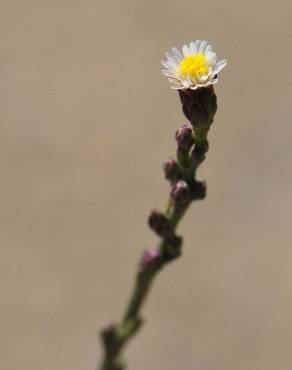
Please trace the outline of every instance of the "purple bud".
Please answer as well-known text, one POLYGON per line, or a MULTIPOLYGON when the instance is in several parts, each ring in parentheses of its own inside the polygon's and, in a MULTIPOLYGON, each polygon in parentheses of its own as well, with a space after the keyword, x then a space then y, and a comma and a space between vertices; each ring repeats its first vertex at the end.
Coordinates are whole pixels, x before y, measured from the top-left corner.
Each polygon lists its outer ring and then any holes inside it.
POLYGON ((158 235, 166 238, 173 235, 173 229, 167 217, 161 212, 157 210, 152 210, 149 216, 148 221, 150 228, 158 235))
POLYGON ((115 325, 113 321, 110 321, 106 323, 102 326, 101 331, 104 334, 106 334, 114 332, 115 328, 115 325))
POLYGON ((143 252, 140 262, 140 272, 148 271, 152 270, 156 270, 160 268, 162 263, 161 254, 159 249, 148 249, 143 252))
POLYGON ((178 149, 183 152, 189 152, 194 143, 193 133, 191 128, 186 125, 183 125, 182 127, 178 129, 175 135, 176 141, 177 141, 178 149))
POLYGON ((116 328, 115 324, 111 321, 109 322, 107 322, 101 329, 101 334, 105 347, 108 348, 112 347, 114 345, 116 337, 116 328))
POLYGON ((181 171, 178 163, 176 159, 171 157, 163 163, 163 169, 165 174, 165 178, 168 180, 172 183, 174 183, 178 181, 182 178, 181 171))
POLYGON ((198 200, 204 199, 206 196, 207 188, 207 184, 205 180, 201 181, 195 181, 195 182, 192 188, 192 198, 198 200))
POLYGON ((186 182, 182 181, 180 181, 177 183, 172 187, 170 195, 173 202, 175 206, 179 208, 184 207, 191 201, 191 195, 190 190, 186 182))

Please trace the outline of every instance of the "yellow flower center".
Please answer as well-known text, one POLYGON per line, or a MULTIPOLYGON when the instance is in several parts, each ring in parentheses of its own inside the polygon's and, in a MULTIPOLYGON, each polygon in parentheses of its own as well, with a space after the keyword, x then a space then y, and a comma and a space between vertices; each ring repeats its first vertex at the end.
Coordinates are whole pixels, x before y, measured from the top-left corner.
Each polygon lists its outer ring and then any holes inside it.
POLYGON ((190 55, 188 56, 180 63, 179 68, 179 73, 181 78, 190 78, 191 80, 195 80, 199 76, 205 75, 209 70, 208 62, 206 56, 201 54, 196 54, 198 55, 190 55))

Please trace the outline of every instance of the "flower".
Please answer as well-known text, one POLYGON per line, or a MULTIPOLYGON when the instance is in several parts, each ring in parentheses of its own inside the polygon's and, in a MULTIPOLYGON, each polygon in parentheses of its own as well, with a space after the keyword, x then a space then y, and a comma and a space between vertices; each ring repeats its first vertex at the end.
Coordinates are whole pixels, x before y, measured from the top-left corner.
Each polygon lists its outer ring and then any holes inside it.
POLYGON ((178 49, 173 47, 170 52, 165 52, 166 60, 161 63, 166 68, 161 71, 168 79, 171 84, 171 88, 176 89, 190 89, 195 90, 199 88, 215 84, 218 80, 217 75, 226 64, 227 60, 222 60, 216 63, 217 59, 217 55, 212 50, 212 48, 207 41, 196 40, 195 42, 191 42, 189 46, 185 44, 182 48, 182 54, 178 49))

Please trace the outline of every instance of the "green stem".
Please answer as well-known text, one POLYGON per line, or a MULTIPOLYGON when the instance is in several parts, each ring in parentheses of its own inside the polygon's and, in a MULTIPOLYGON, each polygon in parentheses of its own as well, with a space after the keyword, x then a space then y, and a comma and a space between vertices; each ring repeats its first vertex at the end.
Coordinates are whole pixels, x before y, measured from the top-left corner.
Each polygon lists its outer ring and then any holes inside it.
MULTIPOLYGON (((137 331, 141 325, 140 312, 144 302, 148 294, 155 276, 160 271, 159 269, 148 271, 138 271, 136 278, 135 285, 132 293, 124 316, 122 321, 117 327, 114 334, 114 339, 110 346, 105 345, 105 351, 104 358, 100 370, 123 370, 124 366, 121 361, 120 355, 125 344, 137 331)), ((184 179, 189 185, 195 181, 196 170, 203 161, 208 150, 208 141, 207 139, 208 129, 202 130, 195 130, 194 134, 195 144, 195 148, 189 157, 178 155, 177 157, 181 167, 184 179)), ((183 217, 189 207, 190 203, 179 209, 174 207, 170 198, 166 210, 166 214, 175 232, 180 221, 183 217)), ((160 243, 159 248, 162 254, 167 250, 168 246, 167 240, 162 239, 160 243)))
POLYGON ((126 322, 130 320, 137 319, 142 305, 149 291, 152 282, 155 275, 156 271, 150 271, 152 272, 143 273, 141 272, 137 274, 136 283, 127 309, 124 317, 123 322, 126 322))

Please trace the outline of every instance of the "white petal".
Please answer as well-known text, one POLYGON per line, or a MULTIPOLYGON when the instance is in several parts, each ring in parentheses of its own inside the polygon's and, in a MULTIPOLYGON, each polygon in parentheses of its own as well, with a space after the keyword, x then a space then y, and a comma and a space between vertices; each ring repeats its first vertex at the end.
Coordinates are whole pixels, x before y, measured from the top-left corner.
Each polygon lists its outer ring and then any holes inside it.
POLYGON ((216 77, 214 80, 213 78, 210 82, 211 85, 213 85, 217 83, 218 81, 218 80, 216 77))
POLYGON ((207 81, 209 77, 208 75, 204 75, 200 77, 200 80, 203 82, 207 81))
POLYGON ((182 51, 185 58, 186 57, 190 54, 190 51, 188 45, 184 44, 186 45, 183 45, 182 51))
POLYGON ((209 44, 208 44, 204 52, 205 55, 207 56, 208 53, 212 51, 212 46, 209 44))
POLYGON ((181 81, 181 82, 183 86, 183 87, 188 88, 190 87, 190 83, 188 81, 184 80, 181 81))
POLYGON ((198 52, 200 44, 201 44, 201 40, 196 40, 195 44, 196 46, 197 52, 198 52))
POLYGON ((212 66, 216 61, 217 59, 217 55, 213 52, 208 52, 207 57, 209 64, 210 65, 212 66))
POLYGON ((175 79, 175 76, 173 72, 173 71, 166 69, 167 70, 163 69, 162 72, 162 74, 168 77, 174 77, 175 79))
POLYGON ((194 85, 193 84, 193 81, 189 78, 185 80, 188 84, 190 86, 194 85))
POLYGON ((183 87, 181 83, 170 83, 170 85, 174 88, 182 88, 183 87))
POLYGON ((206 48, 208 44, 207 41, 202 41, 199 48, 199 54, 204 54, 205 48, 206 48))
POLYGON ((178 84, 176 83, 180 83, 180 80, 174 77, 168 77, 168 81, 171 83, 178 84))
POLYGON ((170 67, 168 68, 175 69, 178 67, 177 62, 172 59, 168 58, 166 63, 168 63, 166 64, 170 67))
POLYGON ((198 85, 194 85, 189 88, 192 90, 196 90, 198 87, 198 85))
POLYGON ((172 86, 171 84, 171 89, 178 90, 183 88, 183 86, 172 86))
POLYGON ((169 69, 169 65, 167 64, 168 63, 162 60, 161 63, 165 68, 169 69))
POLYGON ((172 86, 176 86, 179 87, 183 85, 179 82, 173 82, 169 81, 172 86))
POLYGON ((173 54, 179 63, 180 62, 184 59, 183 58, 181 54, 177 48, 173 47, 171 50, 173 54))
POLYGON ((219 73, 225 66, 227 63, 227 61, 225 60, 221 60, 220 62, 216 63, 215 67, 214 65, 213 74, 215 75, 219 73))
POLYGON ((168 69, 172 71, 175 71, 177 68, 177 66, 171 63, 174 63, 169 61, 167 62, 168 66, 168 69))
POLYGON ((197 54, 198 51, 195 43, 193 42, 191 42, 190 45, 190 50, 192 54, 197 54))
POLYGON ((175 81, 168 79, 170 83, 171 87, 171 88, 175 89, 179 89, 183 87, 180 81, 175 81))
POLYGON ((210 76, 208 73, 207 75, 203 75, 203 76, 198 75, 196 76, 196 80, 197 84, 202 86, 206 86, 206 83, 207 85, 209 78, 210 80, 210 76))
POLYGON ((173 64, 177 65, 177 62, 175 58, 171 53, 167 52, 166 51, 165 56, 166 56, 168 61, 172 61, 173 63, 173 64))

